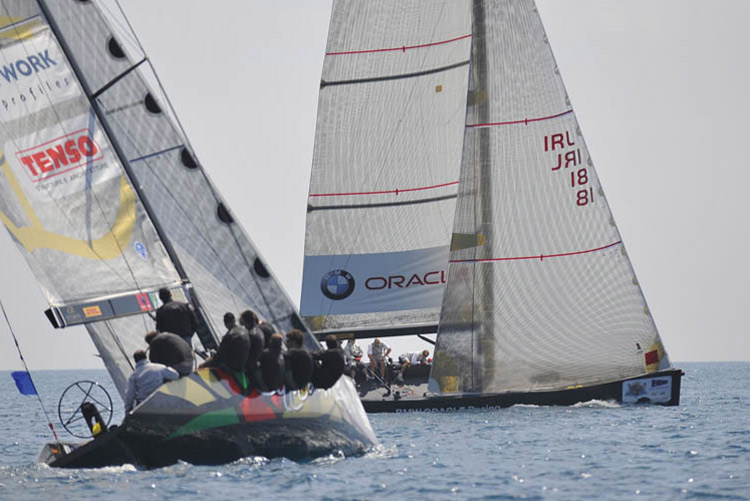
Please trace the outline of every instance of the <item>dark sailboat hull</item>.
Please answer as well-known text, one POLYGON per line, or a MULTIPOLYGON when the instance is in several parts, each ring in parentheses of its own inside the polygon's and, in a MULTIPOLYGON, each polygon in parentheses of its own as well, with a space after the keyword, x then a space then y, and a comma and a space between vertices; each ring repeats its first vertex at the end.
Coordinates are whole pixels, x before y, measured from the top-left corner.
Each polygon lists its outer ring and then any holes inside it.
POLYGON ((621 403, 652 404, 671 406, 679 405, 682 371, 678 369, 671 369, 646 375, 587 387, 576 387, 554 391, 526 392, 513 392, 490 394, 465 394, 394 398, 398 390, 394 386, 389 397, 381 400, 361 399, 367 413, 438 411, 453 411, 478 408, 509 407, 515 405, 567 406, 594 400, 613 401, 621 403), (650 388, 669 390, 656 393, 649 393, 650 388))
POLYGON ((326 390, 295 391, 287 393, 252 393, 244 396, 232 379, 216 371, 202 370, 187 377, 164 385, 123 420, 121 425, 80 446, 69 444, 48 444, 39 459, 53 467, 86 468, 130 464, 147 468, 166 466, 181 460, 194 464, 224 464, 247 456, 284 457, 297 460, 318 457, 338 450, 347 455, 361 454, 377 442, 362 407, 358 405, 353 385, 348 378, 341 378, 333 388, 326 390))

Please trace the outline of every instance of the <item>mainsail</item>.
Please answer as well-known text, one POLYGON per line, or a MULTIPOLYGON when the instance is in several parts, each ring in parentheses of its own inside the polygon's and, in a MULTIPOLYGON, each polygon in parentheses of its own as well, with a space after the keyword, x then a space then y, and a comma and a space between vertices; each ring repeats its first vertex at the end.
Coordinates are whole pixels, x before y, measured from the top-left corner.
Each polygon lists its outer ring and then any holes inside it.
POLYGON ((367 331, 372 335, 386 329, 407 333, 436 327, 445 283, 447 259, 457 192, 471 41, 469 7, 466 1, 387 0, 375 2, 334 1, 320 89, 314 154, 308 204, 301 311, 314 331, 354 330, 367 331))
POLYGON ((670 363, 624 247, 592 163, 533 0, 472 1, 472 49, 469 91, 460 178, 447 287, 444 296, 430 386, 431 391, 475 393, 554 390, 614 381, 670 367, 670 363), (465 246, 466 235, 472 235, 477 245, 465 246))
MULTIPOLYGON (((197 306, 206 326, 217 333, 223 313, 251 308, 280 329, 305 328, 292 304, 205 174, 161 90, 149 84, 159 81, 131 31, 118 24, 93 1, 66 1, 0 0, 0 132, 4 159, 0 176, 0 216, 43 288, 52 307, 48 316, 58 325, 85 324, 120 392, 124 393, 132 352, 143 345, 143 334, 154 326, 148 315, 157 306, 155 290, 167 286, 197 306)), ((209 348, 216 339, 208 329, 201 332, 201 340, 209 348)), ((308 344, 316 346, 315 340, 308 335, 308 344)))

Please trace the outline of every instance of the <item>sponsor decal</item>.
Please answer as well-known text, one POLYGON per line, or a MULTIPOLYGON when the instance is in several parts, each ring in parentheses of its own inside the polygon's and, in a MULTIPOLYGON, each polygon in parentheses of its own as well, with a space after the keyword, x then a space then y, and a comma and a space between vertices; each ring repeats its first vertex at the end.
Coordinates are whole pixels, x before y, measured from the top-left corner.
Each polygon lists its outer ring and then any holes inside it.
POLYGON ((16 152, 16 156, 21 163, 25 167, 24 171, 33 184, 71 171, 87 165, 103 158, 102 148, 89 135, 87 129, 82 129, 53 139, 32 147, 16 152))
POLYGON ((626 394, 629 396, 633 396, 637 397, 645 394, 647 389, 647 384, 644 382, 628 382, 627 385, 627 390, 626 394))
POLYGON ((643 403, 647 402, 654 403, 665 403, 670 401, 671 397, 671 378, 663 377, 658 377, 654 378, 645 378, 623 382, 622 391, 622 399, 623 403, 643 403))
POLYGON ((8 45, 0 50, 0 114, 0 121, 7 122, 34 113, 81 94, 71 71, 56 42, 47 29, 42 29, 30 37, 25 38, 23 42, 8 45))
POLYGON ((385 253, 306 256, 303 278, 301 312, 305 316, 329 315, 425 309, 439 309, 448 275, 448 258, 449 248, 447 246, 385 253))
POLYGON ((141 242, 140 241, 136 241, 134 245, 134 249, 136 253, 140 258, 144 260, 148 259, 148 252, 145 245, 141 242))
POLYGON ((83 307, 82 310, 86 318, 101 316, 102 314, 101 308, 98 306, 90 306, 86 307, 83 307))
POLYGON ((137 293, 136 296, 137 301, 142 311, 146 312, 152 310, 153 308, 152 304, 147 293, 137 293))
POLYGON ((658 363, 659 361, 658 351, 657 350, 653 350, 646 353, 645 354, 645 361, 646 365, 649 365, 658 363))
POLYGON ((410 276, 398 275, 392 275, 387 277, 381 276, 368 277, 365 281, 365 287, 369 290, 373 290, 390 289, 395 287, 402 288, 406 288, 416 286, 440 285, 445 284, 445 270, 436 270, 421 274, 414 273, 410 276))
POLYGON ((122 172, 105 136, 89 113, 84 113, 63 122, 8 142, 4 146, 4 151, 13 153, 6 156, 7 163, 14 172, 18 182, 17 197, 28 196, 39 202, 46 203, 51 199, 58 199, 89 190, 101 183, 117 178, 122 172))
POLYGON ((346 271, 341 269, 329 271, 323 276, 321 282, 321 290, 324 295, 330 299, 335 300, 341 300, 351 295, 355 287, 355 281, 352 275, 346 271))

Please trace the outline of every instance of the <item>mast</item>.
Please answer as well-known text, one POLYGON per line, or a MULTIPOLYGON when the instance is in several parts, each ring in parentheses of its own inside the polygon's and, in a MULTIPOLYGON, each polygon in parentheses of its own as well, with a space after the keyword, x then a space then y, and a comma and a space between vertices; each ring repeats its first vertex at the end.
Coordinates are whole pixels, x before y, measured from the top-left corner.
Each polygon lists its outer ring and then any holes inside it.
MULTIPOLYGON (((472 391, 482 392, 485 378, 484 370, 494 368, 494 328, 493 315, 482 306, 494 304, 494 275, 492 267, 478 262, 473 267, 475 291, 478 285, 486 301, 473 303, 473 314, 474 318, 472 340, 473 345, 472 372, 472 391), (476 311, 479 305, 482 311, 476 311)), ((477 235, 484 235, 486 248, 493 248, 493 235, 494 221, 492 203, 493 181, 493 165, 490 144, 490 128, 478 129, 479 196, 476 200, 475 217, 478 216, 477 235)), ((473 23, 472 27, 473 41, 472 65, 471 65, 473 85, 471 90, 475 96, 487 96, 489 92, 489 78, 487 50, 485 0, 473 0, 472 5, 473 23)), ((479 123, 490 123, 490 99, 480 99, 474 101, 477 110, 476 115, 479 123)), ((475 247, 478 253, 480 247, 475 247)))
MULTIPOLYGON (((93 93, 58 26, 56 19, 51 15, 46 0, 37 0, 40 9, 63 52, 66 56, 72 70, 80 84, 89 103, 108 139, 129 180, 152 224, 168 255, 183 283, 190 283, 189 279, 181 262, 160 222, 155 216, 148 199, 144 196, 140 185, 134 175, 131 165, 123 151, 116 136, 113 132, 105 114, 101 110, 94 96, 98 94, 93 93)), ((190 287, 189 299, 193 304, 199 321, 198 335, 205 348, 210 349, 217 346, 217 335, 206 320, 194 289, 190 287)), ((123 74, 101 88, 105 91, 110 85, 125 74, 123 74)), ((142 63, 137 63, 125 72, 126 75, 142 63)))

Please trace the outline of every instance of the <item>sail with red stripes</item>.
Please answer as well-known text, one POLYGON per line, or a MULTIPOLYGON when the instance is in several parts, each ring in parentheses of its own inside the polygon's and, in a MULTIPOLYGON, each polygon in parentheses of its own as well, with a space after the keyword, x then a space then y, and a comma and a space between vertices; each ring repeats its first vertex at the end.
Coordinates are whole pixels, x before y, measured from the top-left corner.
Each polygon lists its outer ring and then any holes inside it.
POLYGON ((417 0, 391 0, 374 2, 334 2, 320 89, 315 145, 308 203, 301 313, 315 331, 401 329, 407 333, 437 323, 447 272, 447 262, 458 186, 471 39, 469 2, 452 0, 428 2, 417 0))
POLYGON ((434 364, 430 382, 430 391, 446 393, 481 393, 554 390, 604 383, 667 368, 671 366, 616 226, 572 108, 533 0, 475 0, 472 4, 472 54, 461 167, 446 292, 442 304, 434 364))

